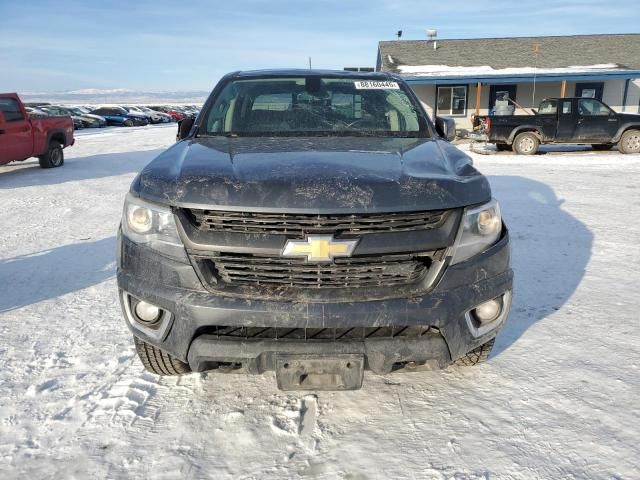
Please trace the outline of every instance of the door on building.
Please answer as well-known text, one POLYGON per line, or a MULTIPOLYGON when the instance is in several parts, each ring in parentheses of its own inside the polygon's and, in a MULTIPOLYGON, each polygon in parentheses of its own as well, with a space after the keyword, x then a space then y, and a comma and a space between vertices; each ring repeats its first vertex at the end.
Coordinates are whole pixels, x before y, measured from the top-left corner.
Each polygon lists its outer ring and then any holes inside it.
POLYGON ((603 94, 604 84, 603 82, 597 82, 595 83, 576 83, 575 97, 592 98, 602 101, 603 94))
MULTIPOLYGON (((496 101, 516 100, 517 85, 513 84, 511 85, 490 85, 489 106, 490 113, 494 108, 496 101)), ((508 104, 513 105, 511 102, 508 104)))

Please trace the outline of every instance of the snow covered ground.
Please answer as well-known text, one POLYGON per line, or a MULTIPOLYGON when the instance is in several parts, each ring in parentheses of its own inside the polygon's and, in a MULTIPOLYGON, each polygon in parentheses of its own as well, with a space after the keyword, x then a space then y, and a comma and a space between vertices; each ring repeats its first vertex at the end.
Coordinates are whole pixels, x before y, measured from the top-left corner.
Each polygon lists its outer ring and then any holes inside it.
POLYGON ((640 325, 638 321, 640 272, 640 158, 611 152, 549 153, 532 157, 474 155, 477 166, 489 176, 512 235, 516 288, 513 312, 489 362, 481 367, 379 377, 367 374, 362 391, 311 395, 278 392, 273 376, 198 375, 160 379, 142 370, 118 307, 114 274, 115 233, 124 196, 135 173, 173 141, 176 127, 172 125, 80 133, 63 169, 41 170, 35 160, 0 168, 0 479, 30 478, 279 479, 286 478, 349 479, 494 479, 571 478, 640 479, 640 325))

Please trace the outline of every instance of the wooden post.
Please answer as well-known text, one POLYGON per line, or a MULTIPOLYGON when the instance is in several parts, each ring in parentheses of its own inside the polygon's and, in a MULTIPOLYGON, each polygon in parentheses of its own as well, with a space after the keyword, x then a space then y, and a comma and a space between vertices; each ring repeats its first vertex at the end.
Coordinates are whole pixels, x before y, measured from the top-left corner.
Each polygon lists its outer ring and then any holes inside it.
POLYGON ((481 97, 481 88, 482 86, 481 82, 478 82, 476 88, 476 96, 475 115, 479 116, 480 105, 481 97))
POLYGON ((563 80, 561 86, 561 91, 560 96, 561 98, 565 98, 566 90, 566 80, 563 80))

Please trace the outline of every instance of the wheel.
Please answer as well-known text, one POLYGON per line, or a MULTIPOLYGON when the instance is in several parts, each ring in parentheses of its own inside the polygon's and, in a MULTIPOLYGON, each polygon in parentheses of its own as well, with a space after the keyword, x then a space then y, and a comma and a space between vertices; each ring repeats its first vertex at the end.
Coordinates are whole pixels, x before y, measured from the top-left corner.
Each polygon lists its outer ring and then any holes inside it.
POLYGON ((483 363, 487 360, 495 342, 495 338, 494 338, 464 355, 453 362, 453 365, 458 366, 471 366, 483 363))
POLYGON ((60 143, 56 141, 51 141, 48 148, 47 152, 43 155, 39 157, 39 163, 42 168, 53 168, 62 166, 64 163, 64 156, 63 149, 60 143))
POLYGON ((134 341, 137 354, 145 368, 152 373, 165 376, 174 375, 180 375, 187 374, 191 372, 189 365, 177 359, 171 355, 135 337, 134 341))
POLYGON ((511 145, 505 144, 496 144, 496 147, 497 151, 512 151, 512 149, 511 145))
POLYGON ((536 135, 530 132, 525 132, 517 135, 514 141, 513 146, 514 151, 518 154, 525 155, 532 155, 536 153, 538 149, 540 143, 536 135))
POLYGON ((130 127, 134 125, 133 121, 129 120, 125 120, 123 124, 124 126, 129 127, 130 127))
POLYGON ((624 132, 619 141, 618 146, 620 152, 627 154, 636 153, 640 153, 640 130, 632 129, 624 132))
POLYGON ((614 146, 610 144, 593 144, 592 146, 593 150, 600 151, 605 151, 609 150, 614 146))

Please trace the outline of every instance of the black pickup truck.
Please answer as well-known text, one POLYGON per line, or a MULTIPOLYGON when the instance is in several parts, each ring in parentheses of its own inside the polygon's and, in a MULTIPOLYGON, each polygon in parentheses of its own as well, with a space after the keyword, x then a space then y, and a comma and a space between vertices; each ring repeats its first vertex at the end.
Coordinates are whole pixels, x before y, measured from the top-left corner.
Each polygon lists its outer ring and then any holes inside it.
POLYGON ((471 159, 448 142, 456 127, 444 118, 432 122, 407 84, 391 74, 302 70, 236 72, 223 77, 196 118, 182 121, 178 142, 147 165, 133 182, 125 203, 119 238, 117 279, 124 317, 133 334, 137 352, 145 367, 156 374, 173 375, 205 371, 253 373, 275 370, 280 389, 359 389, 365 368, 379 374, 477 364, 487 359, 495 338, 508 317, 512 288, 509 237, 487 179, 473 167, 471 159))
POLYGON ((640 153, 640 114, 617 113, 601 101, 590 98, 552 98, 543 100, 534 115, 513 115, 484 117, 484 132, 489 142, 496 144, 498 150, 512 150, 519 154, 531 155, 536 153, 540 144, 591 144, 595 150, 607 150, 617 144, 621 153, 640 153))

